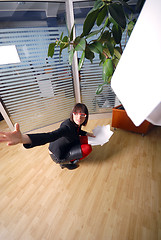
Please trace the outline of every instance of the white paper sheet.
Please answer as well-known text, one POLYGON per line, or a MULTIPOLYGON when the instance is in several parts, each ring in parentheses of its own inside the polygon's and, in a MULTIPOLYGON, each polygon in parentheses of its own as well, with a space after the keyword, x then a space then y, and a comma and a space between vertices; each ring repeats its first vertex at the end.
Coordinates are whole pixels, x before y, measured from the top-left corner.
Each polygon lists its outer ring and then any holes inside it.
POLYGON ((102 146, 109 141, 109 140, 113 134, 113 133, 110 129, 110 125, 105 125, 107 126, 97 126, 94 130, 93 128, 93 133, 95 136, 95 138, 91 137, 88 137, 88 143, 93 146, 100 145, 102 146))

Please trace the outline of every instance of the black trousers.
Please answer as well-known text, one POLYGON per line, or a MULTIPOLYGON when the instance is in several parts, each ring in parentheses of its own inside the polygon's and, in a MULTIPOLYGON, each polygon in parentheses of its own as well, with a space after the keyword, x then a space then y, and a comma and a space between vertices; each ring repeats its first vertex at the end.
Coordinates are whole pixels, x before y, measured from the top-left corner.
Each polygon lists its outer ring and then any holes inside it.
POLYGON ((80 145, 81 144, 77 145, 76 145, 71 148, 67 154, 66 158, 64 159, 58 159, 54 154, 54 153, 51 154, 50 152, 50 155, 53 161, 60 164, 61 163, 68 163, 72 160, 79 159, 83 157, 80 145))

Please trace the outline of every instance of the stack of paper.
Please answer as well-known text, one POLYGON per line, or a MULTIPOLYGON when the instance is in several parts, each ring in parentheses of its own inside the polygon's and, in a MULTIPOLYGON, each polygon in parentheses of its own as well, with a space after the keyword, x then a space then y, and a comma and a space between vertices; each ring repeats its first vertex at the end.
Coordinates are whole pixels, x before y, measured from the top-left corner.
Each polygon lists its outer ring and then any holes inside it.
POLYGON ((94 130, 93 128, 93 133, 95 136, 95 138, 91 137, 88 137, 88 143, 93 146, 97 145, 101 145, 102 146, 107 142, 108 142, 110 138, 113 134, 113 133, 110 129, 110 125, 105 125, 107 126, 97 126, 94 130))

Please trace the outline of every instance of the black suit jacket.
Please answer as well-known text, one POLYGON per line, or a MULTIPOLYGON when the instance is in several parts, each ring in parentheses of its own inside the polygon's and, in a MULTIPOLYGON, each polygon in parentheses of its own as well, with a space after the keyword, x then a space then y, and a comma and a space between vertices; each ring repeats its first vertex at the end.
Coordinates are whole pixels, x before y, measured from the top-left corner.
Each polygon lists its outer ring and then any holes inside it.
POLYGON ((61 123, 60 128, 54 131, 46 133, 28 134, 28 135, 32 142, 32 144, 24 144, 25 149, 26 148, 31 148, 37 146, 43 145, 50 142, 49 149, 54 155, 57 161, 59 162, 59 160, 62 161, 68 157, 69 151, 72 147, 77 146, 81 149, 79 135, 85 136, 87 132, 80 129, 82 128, 80 127, 69 119, 68 119, 61 123))

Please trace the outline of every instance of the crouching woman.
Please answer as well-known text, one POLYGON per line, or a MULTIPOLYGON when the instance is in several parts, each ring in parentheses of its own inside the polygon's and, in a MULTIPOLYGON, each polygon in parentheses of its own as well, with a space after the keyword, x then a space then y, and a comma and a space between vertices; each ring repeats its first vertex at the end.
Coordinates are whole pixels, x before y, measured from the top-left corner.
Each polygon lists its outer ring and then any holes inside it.
POLYGON ((57 130, 50 132, 46 133, 26 134, 22 134, 20 130, 19 124, 15 124, 15 131, 11 132, 0 132, 0 142, 8 142, 8 145, 15 145, 21 142, 25 148, 30 148, 42 145, 49 143, 49 151, 50 155, 54 162, 60 164, 61 168, 67 168, 71 170, 77 168, 79 165, 79 161, 83 159, 91 153, 92 147, 88 143, 88 136, 95 137, 93 134, 82 130, 81 127, 87 125, 88 119, 89 114, 86 105, 81 103, 77 103, 73 108, 69 118, 62 122, 60 126, 57 130))

